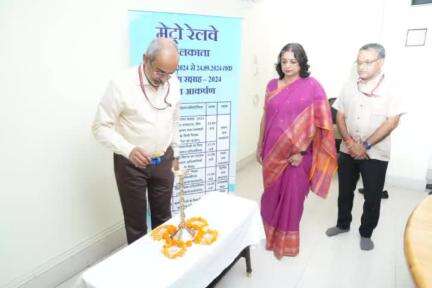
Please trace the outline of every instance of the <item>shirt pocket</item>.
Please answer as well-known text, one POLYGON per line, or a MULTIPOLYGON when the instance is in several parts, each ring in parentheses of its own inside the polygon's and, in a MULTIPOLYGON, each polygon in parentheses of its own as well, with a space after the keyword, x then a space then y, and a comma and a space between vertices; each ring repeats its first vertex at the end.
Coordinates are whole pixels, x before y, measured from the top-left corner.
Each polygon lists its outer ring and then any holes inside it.
POLYGON ((156 114, 155 112, 156 118, 156 124, 160 127, 164 127, 164 129, 173 125, 174 117, 174 108, 175 107, 171 106, 163 110, 158 110, 156 114))
POLYGON ((129 120, 130 121, 135 121, 139 120, 140 114, 139 107, 136 106, 130 103, 126 103, 125 107, 123 109, 122 113, 121 113, 124 118, 129 120))
POLYGON ((372 108, 371 113, 371 117, 370 119, 371 127, 374 131, 375 130, 384 123, 387 118, 387 108, 385 102, 380 99, 379 100, 375 102, 372 108))
POLYGON ((153 123, 154 113, 148 105, 145 99, 140 99, 136 97, 130 97, 132 98, 127 100, 129 101, 125 101, 125 106, 122 114, 123 114, 124 118, 128 120, 133 126, 138 126, 135 128, 142 127, 146 127, 152 123, 153 123))

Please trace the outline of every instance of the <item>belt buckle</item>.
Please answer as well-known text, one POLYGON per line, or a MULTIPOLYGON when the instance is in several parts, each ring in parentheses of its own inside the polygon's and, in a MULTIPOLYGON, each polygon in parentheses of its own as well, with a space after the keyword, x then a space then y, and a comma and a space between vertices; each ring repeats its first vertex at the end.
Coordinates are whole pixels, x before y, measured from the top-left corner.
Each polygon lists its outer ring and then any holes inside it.
POLYGON ((163 159, 163 154, 165 153, 163 153, 159 151, 159 152, 154 153, 151 158, 151 164, 155 166, 161 165, 159 164, 161 163, 163 159))
POLYGON ((162 157, 152 157, 151 160, 151 164, 155 166, 158 166, 162 161, 162 157))

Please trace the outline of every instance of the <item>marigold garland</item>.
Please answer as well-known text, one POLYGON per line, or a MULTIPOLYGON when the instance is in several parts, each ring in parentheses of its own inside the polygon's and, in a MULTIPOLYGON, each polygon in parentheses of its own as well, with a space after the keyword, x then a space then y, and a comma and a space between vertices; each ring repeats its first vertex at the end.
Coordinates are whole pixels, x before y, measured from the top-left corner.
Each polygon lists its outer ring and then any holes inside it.
POLYGON ((192 217, 185 221, 185 226, 193 231, 194 230, 193 239, 185 241, 172 238, 178 230, 180 228, 170 224, 160 226, 154 229, 151 233, 152 238, 157 241, 164 240, 164 244, 162 248, 162 253, 168 258, 172 259, 183 256, 187 250, 187 248, 192 246, 193 243, 197 244, 210 245, 217 240, 218 234, 218 230, 209 229, 207 228, 208 224, 207 220, 202 217, 192 217))
POLYGON ((198 244, 202 244, 209 245, 216 241, 218 234, 217 230, 208 229, 206 230, 203 229, 199 230, 194 240, 194 242, 198 244))
POLYGON ((169 225, 163 225, 159 226, 153 230, 152 229, 151 235, 153 239, 158 241, 163 239, 166 240, 166 236, 168 236, 177 231, 177 227, 173 225, 167 224, 169 225))
POLYGON ((173 245, 164 245, 162 249, 162 253, 167 257, 171 259, 172 259, 183 256, 185 253, 187 249, 186 247, 181 247, 173 245))
POLYGON ((208 226, 208 224, 207 220, 201 217, 197 216, 193 217, 192 217, 186 221, 186 226, 192 229, 197 230, 201 229, 207 226, 208 226))

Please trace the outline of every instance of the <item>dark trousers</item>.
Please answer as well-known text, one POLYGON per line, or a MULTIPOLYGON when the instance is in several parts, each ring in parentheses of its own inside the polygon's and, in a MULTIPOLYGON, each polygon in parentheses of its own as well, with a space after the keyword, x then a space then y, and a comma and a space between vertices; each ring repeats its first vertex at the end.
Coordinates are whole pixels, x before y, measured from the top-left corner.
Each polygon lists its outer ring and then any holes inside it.
POLYGON ((151 221, 152 229, 158 226, 171 218, 171 201, 174 178, 172 170, 173 151, 169 147, 161 163, 157 166, 149 165, 145 168, 138 168, 126 158, 118 154, 114 154, 114 169, 123 212, 127 237, 128 244, 130 244, 147 233, 147 193, 148 195, 148 202, 150 207, 151 221))
POLYGON ((363 160, 356 160, 349 155, 344 153, 340 153, 339 158, 339 168, 338 172, 339 186, 338 209, 338 214, 337 227, 344 229, 349 229, 352 218, 351 212, 353 204, 354 193, 360 174, 362 178, 364 187, 364 198, 363 213, 361 219, 361 224, 359 230, 360 236, 370 238, 374 229, 378 223, 380 212, 381 194, 383 189, 388 162, 373 159, 363 160))

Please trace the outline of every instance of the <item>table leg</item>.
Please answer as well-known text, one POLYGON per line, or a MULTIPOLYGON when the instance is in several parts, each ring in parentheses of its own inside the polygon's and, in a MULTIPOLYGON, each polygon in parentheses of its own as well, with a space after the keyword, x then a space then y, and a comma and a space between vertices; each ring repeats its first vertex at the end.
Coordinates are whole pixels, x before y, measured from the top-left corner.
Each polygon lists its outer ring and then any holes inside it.
POLYGON ((245 259, 246 264, 246 268, 247 276, 250 277, 252 272, 251 262, 250 251, 250 245, 243 250, 241 254, 245 259))
POLYGON ((246 262, 246 268, 247 276, 250 277, 252 272, 251 263, 250 250, 250 246, 247 246, 247 247, 243 249, 235 259, 228 267, 224 269, 221 274, 212 281, 207 287, 207 288, 211 288, 215 286, 218 281, 229 271, 240 258, 244 257, 246 262))

